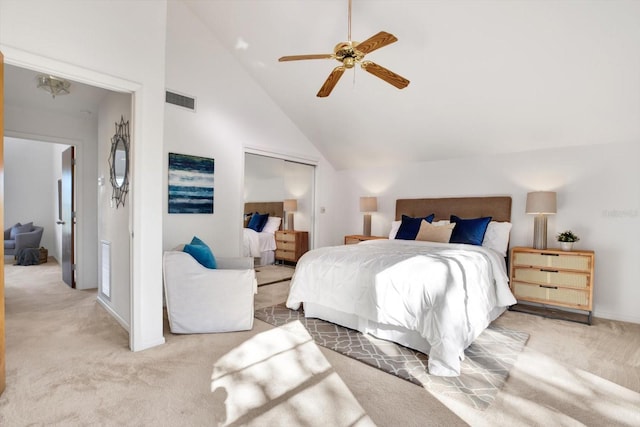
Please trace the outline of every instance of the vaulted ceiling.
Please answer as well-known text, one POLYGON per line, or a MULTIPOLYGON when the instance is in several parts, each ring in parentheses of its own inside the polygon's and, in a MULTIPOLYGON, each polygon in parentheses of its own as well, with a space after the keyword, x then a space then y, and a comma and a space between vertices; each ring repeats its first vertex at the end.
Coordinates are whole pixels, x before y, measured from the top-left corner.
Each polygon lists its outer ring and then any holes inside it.
MULTIPOLYGON (((584 0, 437 0, 352 0, 352 40, 361 41, 382 30, 394 34, 399 41, 368 54, 366 58, 412 81, 407 88, 400 90, 357 67, 346 71, 329 97, 319 99, 316 94, 337 63, 334 59, 278 62, 279 56, 333 52, 334 45, 348 39, 348 0, 183 0, 280 108, 337 169, 396 165, 409 162, 480 156, 548 148, 596 144, 640 142, 640 2, 635 0, 588 1, 584 0)), ((35 87, 35 72, 7 66, 5 102, 18 107, 38 103, 40 108, 67 108, 68 114, 85 115, 95 107, 105 91, 76 83, 73 97, 52 98, 35 87)))
POLYGON ((329 97, 317 98, 316 93, 337 63, 334 59, 282 62, 276 60, 283 55, 332 53, 335 44, 347 40, 348 20, 348 0, 186 0, 187 3, 279 107, 337 169, 497 154, 555 147, 640 141, 640 1, 456 0, 352 0, 352 40, 361 41, 382 30, 394 34, 399 41, 369 54, 367 58, 409 79, 412 83, 401 91, 357 67, 346 71, 329 97))

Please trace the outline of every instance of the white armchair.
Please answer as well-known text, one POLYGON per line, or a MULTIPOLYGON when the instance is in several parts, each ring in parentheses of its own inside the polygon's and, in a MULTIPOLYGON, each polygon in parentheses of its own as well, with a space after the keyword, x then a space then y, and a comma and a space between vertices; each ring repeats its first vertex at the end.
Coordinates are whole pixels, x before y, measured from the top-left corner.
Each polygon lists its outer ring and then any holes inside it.
POLYGON ((207 269, 197 262, 190 254, 179 251, 166 251, 163 257, 163 272, 167 311, 171 333, 204 333, 249 330, 253 327, 254 309, 254 295, 257 291, 257 282, 253 265, 253 258, 216 258, 217 269, 207 269))

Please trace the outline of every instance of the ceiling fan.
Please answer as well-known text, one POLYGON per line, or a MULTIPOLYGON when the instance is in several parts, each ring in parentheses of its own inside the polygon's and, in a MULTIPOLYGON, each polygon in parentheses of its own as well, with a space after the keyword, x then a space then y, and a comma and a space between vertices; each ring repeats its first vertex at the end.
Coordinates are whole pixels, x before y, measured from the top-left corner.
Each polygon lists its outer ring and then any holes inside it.
POLYGON ((335 67, 320 89, 316 96, 321 97, 327 97, 336 85, 346 69, 351 69, 359 62, 361 68, 399 89, 405 88, 411 82, 403 77, 373 62, 367 60, 363 60, 366 55, 374 51, 397 41, 398 39, 393 35, 384 31, 381 31, 363 42, 351 41, 351 0, 348 0, 348 40, 337 44, 334 48, 334 52, 330 54, 319 54, 284 56, 278 59, 280 62, 315 59, 335 59, 342 64, 335 67))

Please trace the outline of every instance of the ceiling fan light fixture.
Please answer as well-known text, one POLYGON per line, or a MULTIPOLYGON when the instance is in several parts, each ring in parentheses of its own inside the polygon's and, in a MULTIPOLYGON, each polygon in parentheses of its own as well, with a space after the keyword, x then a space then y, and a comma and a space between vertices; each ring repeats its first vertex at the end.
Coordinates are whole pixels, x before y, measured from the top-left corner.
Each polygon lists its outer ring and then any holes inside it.
POLYGON ((59 95, 66 95, 70 93, 70 82, 64 79, 49 75, 38 75, 37 80, 37 87, 44 90, 52 95, 53 99, 54 98, 59 95))

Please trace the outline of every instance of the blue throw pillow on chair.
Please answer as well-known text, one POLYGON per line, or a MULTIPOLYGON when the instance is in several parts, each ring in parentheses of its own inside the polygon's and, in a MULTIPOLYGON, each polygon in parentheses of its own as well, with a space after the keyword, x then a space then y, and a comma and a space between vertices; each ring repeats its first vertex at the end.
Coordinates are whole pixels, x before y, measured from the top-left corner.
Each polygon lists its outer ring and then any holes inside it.
POLYGON ((200 264, 207 268, 212 269, 217 269, 217 263, 215 258, 211 250, 202 240, 195 236, 194 236, 190 244, 184 246, 183 252, 187 253, 194 257, 200 264))
POLYGON ((449 243, 461 243, 481 246, 489 223, 493 217, 485 217, 470 219, 462 219, 454 215, 450 215, 450 222, 456 224, 454 228, 449 243))

